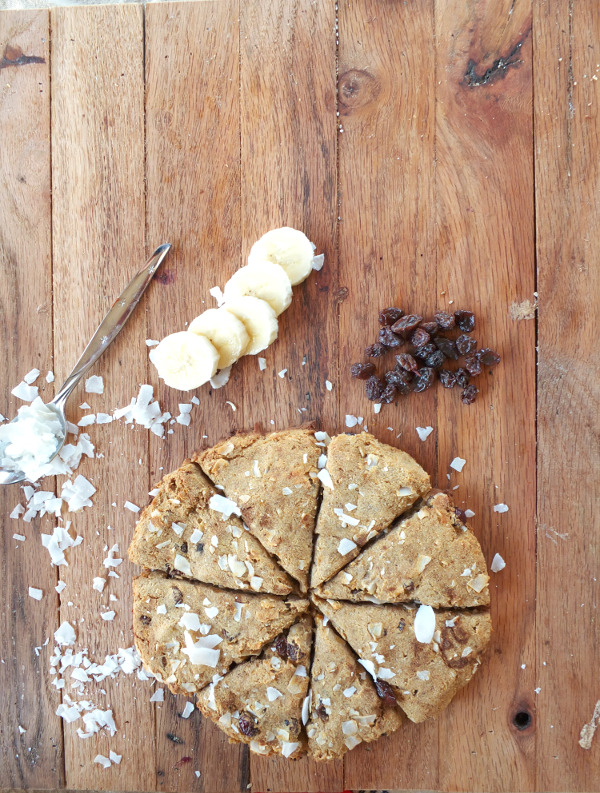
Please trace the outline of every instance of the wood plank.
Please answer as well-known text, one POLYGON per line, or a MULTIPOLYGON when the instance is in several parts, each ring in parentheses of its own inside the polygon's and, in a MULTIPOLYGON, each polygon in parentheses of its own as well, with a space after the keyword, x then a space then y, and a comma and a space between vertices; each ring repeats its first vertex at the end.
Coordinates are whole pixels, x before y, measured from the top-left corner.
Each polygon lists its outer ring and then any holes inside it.
MULTIPOLYGON (((47 11, 17 11, 0 13, 0 44, 2 87, 0 94, 0 236, 0 275, 3 285, 0 295, 0 338, 5 359, 0 372, 1 413, 10 418, 23 403, 11 395, 11 390, 31 368, 37 367, 45 373, 53 367, 52 357, 50 143, 49 15, 47 11)), ((48 531, 51 522, 47 517, 28 523, 7 517, 22 497, 20 486, 0 487, 0 511, 3 528, 0 545, 3 610, 0 619, 0 709, 2 716, 0 759, 4 783, 13 787, 57 787, 64 782, 61 721, 54 713, 61 699, 55 689, 46 687, 47 651, 34 652, 58 626, 58 598, 55 592, 56 572, 36 534, 48 531), (28 586, 40 587, 45 595, 40 603, 28 597, 28 586), (28 537, 23 544, 13 540, 13 532, 28 537), (19 724, 27 731, 20 735, 19 724)), ((38 382, 43 398, 51 398, 51 388, 42 376, 38 382)))
POLYGON ((600 254, 595 243, 600 215, 598 195, 600 132, 600 112, 598 107, 600 11, 597 3, 535 3, 534 25, 536 61, 534 90, 535 108, 536 205, 538 284, 540 304, 538 327, 538 570, 537 633, 539 694, 537 712, 538 790, 596 791, 600 789, 600 737, 597 733, 589 751, 578 745, 582 726, 590 721, 600 694, 597 670, 600 665, 600 628, 596 614, 600 576, 598 489, 598 471, 600 467, 598 404, 600 399, 597 307, 600 290, 600 254), (568 497, 559 495, 567 480, 568 497))
MULTIPOLYGON (((280 0, 275 5, 270 2, 242 3, 240 8, 241 184, 241 208, 243 252, 245 258, 253 242, 270 229, 285 225, 301 229, 325 256, 324 270, 311 274, 304 283, 294 288, 293 304, 279 317, 279 340, 264 353, 268 368, 260 375, 256 358, 249 356, 242 364, 245 387, 245 415, 248 426, 257 422, 267 431, 300 425, 313 419, 332 434, 338 429, 337 312, 335 293, 337 190, 336 184, 335 11, 333 3, 314 3, 309 0, 291 3, 280 0), (331 392, 326 389, 326 379, 335 385, 331 392), (286 368, 287 372, 283 378, 277 374, 286 368)), ((319 763, 307 758, 291 763, 283 758, 267 758, 251 754, 250 763, 253 790, 316 791, 340 790, 343 785, 343 762, 319 763)))
MULTIPOLYGON (((379 415, 374 415, 373 404, 366 399, 362 382, 350 380, 349 367, 353 362, 363 360, 363 349, 378 340, 378 310, 397 305, 407 312, 431 315, 436 305, 434 293, 435 274, 434 191, 434 154, 435 106, 433 16, 432 4, 424 1, 405 4, 345 0, 339 4, 339 99, 340 127, 339 150, 340 215, 338 284, 340 302, 340 419, 347 413, 365 417, 364 424, 382 441, 402 446, 433 474, 436 469, 436 435, 421 443, 414 427, 430 425, 436 429, 436 389, 402 398, 397 404, 383 405, 379 415)), ((367 746, 360 746, 345 756, 344 788, 351 789, 383 787, 436 789, 438 723, 414 725, 407 721, 396 734, 367 746)), ((376 361, 379 376, 396 363, 391 355, 376 361)))
MULTIPOLYGON (((52 10, 52 131, 55 358, 58 381, 65 377, 111 303, 144 261, 144 130, 143 13, 138 5, 52 10)), ((90 430, 90 436, 105 459, 84 461, 78 470, 97 487, 93 507, 72 516, 74 530, 85 538, 82 546, 74 550, 62 578, 68 584, 61 597, 61 617, 76 626, 78 646, 87 647, 92 659, 100 661, 119 647, 131 646, 131 566, 125 561, 118 569, 119 578, 108 578, 102 595, 92 589, 92 576, 107 575, 103 563, 107 548, 116 543, 124 557, 135 517, 122 507, 126 499, 141 505, 147 497, 147 431, 116 422, 90 430), (110 607, 117 613, 113 622, 104 622, 99 614, 110 607)), ((101 709, 112 707, 118 731, 110 742, 104 734, 82 741, 76 734, 77 722, 65 727, 66 783, 69 787, 126 790, 155 789, 155 758, 139 747, 153 743, 154 720, 149 687, 143 687, 136 678, 119 678, 88 688, 88 697, 101 709), (110 749, 123 755, 123 765, 104 769, 92 761, 97 753, 107 756, 110 749)), ((75 422, 81 413, 76 407, 85 398, 96 412, 127 404, 146 378, 145 331, 143 316, 137 313, 93 370, 104 378, 104 397, 85 394, 81 385, 73 395, 68 416, 75 422)))
POLYGON ((476 512, 472 525, 482 543, 488 566, 498 551, 508 564, 506 570, 491 577, 493 640, 480 672, 440 718, 440 789, 530 790, 534 788, 535 748, 533 717, 535 710, 535 323, 510 319, 509 304, 532 297, 535 288, 533 218, 531 2, 482 2, 466 5, 458 1, 436 3, 437 69, 436 177, 438 238, 437 281, 440 309, 471 308, 478 319, 473 335, 481 347, 490 346, 502 355, 501 365, 478 378, 479 398, 473 406, 462 405, 458 389, 441 393, 438 402, 439 432, 438 482, 451 473, 450 486, 458 484, 457 505, 476 512), (532 726, 520 732, 512 722, 516 712, 529 712, 532 726), (450 472, 449 463, 457 455, 468 460, 462 473, 450 472), (493 513, 494 504, 508 503, 509 513, 493 513), (502 58, 507 66, 493 65, 502 58))
MULTIPOLYGON (((174 245, 156 290, 148 296, 147 335, 155 340, 180 329, 206 308, 215 305, 208 289, 220 285, 241 265, 240 210, 239 34, 237 2, 149 4, 146 16, 147 250, 167 238, 174 245), (170 209, 165 213, 165 199, 170 209)), ((179 718, 185 699, 167 696, 164 705, 156 706, 156 752, 159 790, 245 791, 248 780, 248 750, 245 746, 229 744, 221 730, 195 712, 188 721, 179 718), (185 742, 177 745, 166 738, 169 732, 185 742), (182 764, 181 757, 193 758, 182 764)), ((152 436, 150 450, 152 484, 201 446, 213 444, 231 431, 244 426, 243 377, 237 364, 227 385, 218 391, 206 386, 196 392, 201 404, 193 410, 190 429, 177 425, 165 441, 152 436), (225 401, 229 400, 237 407, 235 413, 225 401)), ((149 380, 155 387, 163 408, 178 416, 178 402, 189 402, 192 393, 174 391, 159 381, 154 368, 150 367, 149 380)))

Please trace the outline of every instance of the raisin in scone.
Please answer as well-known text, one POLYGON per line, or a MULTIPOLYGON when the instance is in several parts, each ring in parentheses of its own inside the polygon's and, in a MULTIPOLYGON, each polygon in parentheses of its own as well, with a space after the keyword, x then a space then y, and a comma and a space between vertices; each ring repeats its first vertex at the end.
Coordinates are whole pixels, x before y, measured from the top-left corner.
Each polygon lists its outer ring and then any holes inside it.
POLYGON ((272 433, 264 436, 255 433, 234 436, 199 454, 195 457, 208 477, 218 486, 223 488, 225 496, 235 502, 240 509, 244 522, 267 550, 276 556, 283 568, 299 582, 302 591, 306 592, 312 551, 313 536, 319 491, 318 469, 317 465, 320 449, 315 444, 314 431, 298 429, 272 433))
POLYGON ((224 590, 196 582, 170 578, 159 572, 148 572, 133 580, 134 593, 133 614, 135 645, 145 666, 175 693, 193 693, 199 691, 211 681, 215 674, 224 674, 231 666, 261 652, 262 648, 306 612, 309 606, 308 600, 290 597, 286 599, 270 595, 262 595, 224 590))
POLYGON ((315 551, 311 575, 311 587, 316 587, 330 578, 359 554, 365 543, 375 537, 430 490, 429 475, 405 452, 378 441, 371 435, 365 432, 353 435, 338 435, 328 444, 326 470, 330 480, 324 479, 323 496, 316 527, 315 551))
POLYGON ((234 514, 227 516, 211 507, 211 500, 217 492, 196 463, 185 461, 179 469, 165 476, 157 486, 158 492, 151 503, 142 512, 129 549, 129 559, 144 568, 168 572, 175 570, 189 578, 222 587, 285 595, 292 591, 294 583, 234 514))
POLYGON ((315 618, 316 628, 314 654, 311 675, 310 704, 310 719, 306 728, 310 753, 317 760, 326 760, 338 758, 362 742, 371 742, 397 729, 403 719, 394 699, 378 696, 374 683, 366 671, 360 664, 348 645, 320 614, 315 618))
POLYGON ((302 709, 307 696, 309 680, 308 673, 312 640, 312 621, 310 617, 304 617, 264 649, 260 657, 245 662, 221 678, 217 678, 197 698, 198 707, 204 715, 212 719, 232 740, 247 743, 255 753, 267 755, 278 754, 294 759, 306 753, 306 737, 302 728, 302 709))
POLYGON ((418 640, 415 631, 416 607, 407 605, 377 605, 344 603, 314 598, 316 605, 332 622, 336 629, 357 653, 366 669, 384 686, 389 686, 401 708, 412 722, 420 722, 438 715, 450 702, 458 690, 468 683, 480 664, 491 635, 491 621, 489 612, 477 609, 461 611, 443 610, 433 612, 435 623, 432 639, 425 643, 418 640))
POLYGON ((317 591, 320 596, 337 600, 362 601, 375 599, 382 603, 396 603, 412 601, 436 607, 475 607, 489 604, 489 595, 487 567, 477 538, 457 517, 449 496, 442 492, 435 492, 385 534, 375 540, 333 578, 322 585, 317 591))

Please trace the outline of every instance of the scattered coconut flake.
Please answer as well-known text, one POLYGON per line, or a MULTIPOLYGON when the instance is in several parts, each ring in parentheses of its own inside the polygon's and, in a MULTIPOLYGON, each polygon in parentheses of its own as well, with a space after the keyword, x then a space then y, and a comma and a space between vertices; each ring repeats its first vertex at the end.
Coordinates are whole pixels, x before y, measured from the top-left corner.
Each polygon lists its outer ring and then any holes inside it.
POLYGON ((19 407, 16 421, 0 426, 0 464, 4 470, 11 472, 22 471, 29 481, 36 481, 46 474, 46 470, 63 437, 62 425, 56 411, 44 404, 38 396, 30 405, 19 407))
POLYGON ((29 586, 28 590, 29 594, 30 597, 38 601, 42 599, 43 595, 43 591, 40 589, 29 586))
POLYGON ((110 621, 114 620, 115 614, 116 613, 112 610, 109 611, 101 613, 101 618, 106 621, 110 621))
POLYGON ((67 548, 78 546, 83 541, 83 537, 77 536, 73 539, 69 532, 71 523, 67 522, 65 526, 56 526, 53 531, 53 535, 45 534, 41 534, 42 545, 48 550, 51 560, 51 564, 56 566, 68 564, 65 557, 64 552, 67 548))
POLYGON ((297 742, 287 742, 283 741, 281 744, 281 748, 282 756, 286 758, 290 757, 301 745, 297 742))
POLYGON ((466 460, 459 457, 455 457, 450 464, 450 468, 451 468, 461 473, 466 462, 466 460))
POLYGON ((582 727, 580 734, 579 744, 583 749, 588 750, 591 748, 593 738, 597 729, 600 724, 600 699, 596 703, 596 704, 590 721, 582 727))
POLYGON ((76 636, 74 629, 68 621, 63 621, 59 628, 54 633, 54 638, 56 643, 61 646, 69 646, 74 644, 76 636))
POLYGON ((125 501, 124 505, 124 509, 125 508, 135 513, 137 513, 140 511, 140 507, 129 501, 125 501))
POLYGON ((278 372, 278 376, 283 379, 288 370, 286 368, 278 372))
POLYGON ((61 491, 61 497, 67 504, 70 511, 74 512, 86 507, 92 507, 92 502, 89 498, 96 492, 96 488, 82 475, 78 475, 73 482, 69 480, 63 483, 61 491))
POLYGON ((432 641, 435 630, 435 612, 431 606, 421 605, 417 611, 415 618, 414 627, 415 637, 419 643, 429 644, 432 641))
POLYGON ((288 487, 284 487, 283 489, 282 487, 282 494, 285 495, 290 495, 293 493, 292 489, 288 487))
POLYGON ((222 641, 220 636, 213 635, 201 636, 196 643, 194 642, 188 630, 184 631, 185 648, 182 648, 182 652, 188 655, 191 663, 195 665, 203 665, 212 667, 216 667, 220 654, 220 650, 213 648, 222 641))
POLYGON ((210 380, 210 384, 213 389, 218 389, 226 385, 230 378, 232 366, 230 366, 222 369, 213 376, 210 380))
POLYGON ((499 503, 493 507, 493 511, 497 513, 504 513, 508 511, 509 507, 504 503, 499 503))
POLYGON ((13 535, 13 539, 18 540, 16 541, 24 542, 26 539, 25 535, 17 534, 19 533, 14 533, 13 535))
POLYGON ((324 487, 328 487, 333 490, 334 488, 332 480, 330 475, 326 468, 322 468, 318 473, 318 477, 324 487))
POLYGON ((416 427, 417 433, 421 441, 425 441, 433 431, 433 427, 428 426, 426 427, 416 427))
POLYGON ((337 550, 339 554, 343 556, 347 555, 349 553, 357 547, 356 543, 351 540, 347 538, 344 538, 340 540, 337 550))
POLYGON ((94 763, 100 764, 105 769, 110 767, 111 765, 111 760, 107 757, 104 756, 100 754, 97 754, 94 759, 94 763))
POLYGON ((29 385, 30 385, 38 378, 40 374, 40 370, 36 368, 31 369, 23 378, 24 382, 29 385))
POLYGON ((60 579, 58 583, 55 587, 56 592, 60 594, 66 587, 67 586, 65 582, 61 580, 60 579))
POLYGON ((283 696, 281 692, 277 689, 269 686, 266 690, 268 701, 271 702, 275 701, 278 698, 283 696))
POLYGON ((358 423, 358 417, 355 416, 350 414, 346 414, 345 419, 345 425, 349 428, 355 427, 358 423))
POLYGON ((313 270, 317 271, 321 270, 324 264, 324 255, 323 253, 313 257, 312 266, 313 270))
POLYGON ((104 565, 106 568, 119 566, 123 560, 122 558, 117 558, 113 555, 119 552, 119 548, 118 544, 114 544, 109 551, 108 556, 104 560, 104 565))
POLYGON ((98 592, 102 592, 104 589, 106 581, 106 579, 101 577, 94 577, 93 579, 93 583, 92 588, 98 592))
POLYGON ((104 394, 104 385, 102 376, 93 375, 86 379, 85 384, 85 393, 104 394))
POLYGON ((84 402, 78 407, 83 410, 87 410, 91 409, 91 406, 86 402, 84 402))
POLYGON ((156 611, 157 613, 161 614, 165 614, 167 613, 166 606, 165 604, 161 604, 157 606, 156 611))
POLYGON ((235 502, 219 494, 214 494, 209 501, 209 508, 223 514, 223 519, 227 519, 233 514, 241 517, 241 511, 235 502))
POLYGON ((325 454, 321 454, 318 458, 318 469, 322 469, 326 467, 327 461, 327 457, 325 454))
POLYGON ((267 364, 266 359, 262 357, 258 357, 259 370, 262 371, 266 370, 267 364))
POLYGON ((467 518, 471 518, 475 516, 475 512, 470 509, 466 509, 465 512, 465 517, 467 518))
POLYGON ((331 382, 327 379, 326 378, 325 383, 326 388, 328 391, 332 391, 333 386, 331 382))
POLYGON ((430 678, 430 671, 428 670, 421 670, 416 672, 416 674, 417 678, 424 681, 428 681, 430 678))
POLYGON ((391 669, 380 667, 377 674, 378 678, 385 680, 391 679, 395 677, 395 673, 391 669))
POLYGON ((352 696, 356 693, 357 688, 353 686, 344 690, 343 693, 344 697, 348 698, 352 696))
POLYGON ((174 568, 182 573, 191 577, 192 573, 190 564, 187 558, 177 553, 173 564, 174 568))
POLYGON ((112 762, 117 765, 121 763, 122 755, 117 755, 114 751, 110 750, 109 753, 109 757, 112 762))
POLYGON ((185 705, 183 710, 181 714, 181 718, 188 719, 194 710, 195 706, 192 702, 188 701, 185 705))
POLYGON ((23 401, 31 402, 39 396, 39 391, 38 387, 29 385, 24 381, 23 381, 16 386, 10 393, 23 401))
POLYGON ((152 347, 156 346, 160 343, 158 340, 150 339, 146 339, 146 341, 145 342, 148 347, 152 347))
POLYGON ((379 413, 381 409, 381 403, 374 403, 373 408, 375 414, 379 414, 379 413))
POLYGON ((164 689, 163 689, 158 688, 152 695, 149 701, 152 702, 163 702, 164 700, 164 689))
POLYGON ((18 519, 20 515, 21 515, 25 512, 25 508, 20 504, 17 504, 12 511, 9 516, 12 519, 18 519))
POLYGON ((185 612, 180 619, 178 624, 186 629, 191 630, 198 632, 201 630, 201 625, 199 615, 193 612, 185 612))
POLYGON ((506 563, 500 554, 496 553, 492 561, 490 568, 493 573, 497 573, 506 567, 506 563))
POLYGON ((233 412, 235 412, 237 409, 236 405, 232 402, 228 400, 224 403, 231 407, 233 412))
POLYGON ((50 369, 47 373, 46 378, 46 380, 49 384, 50 383, 54 382, 55 378, 54 374, 50 369))
POLYGON ((220 287, 216 286, 209 289, 209 294, 216 300, 219 307, 223 305, 225 301, 223 292, 220 287))
POLYGON ((259 592, 263 582, 263 578, 255 575, 250 577, 250 585, 253 590, 259 592))

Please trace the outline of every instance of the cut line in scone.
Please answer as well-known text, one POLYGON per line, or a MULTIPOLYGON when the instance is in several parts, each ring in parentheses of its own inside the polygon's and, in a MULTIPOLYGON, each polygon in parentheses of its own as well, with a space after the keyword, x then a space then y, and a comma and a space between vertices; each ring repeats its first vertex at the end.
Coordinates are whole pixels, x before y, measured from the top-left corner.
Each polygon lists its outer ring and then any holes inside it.
POLYGON ((196 693, 211 681, 215 675, 224 674, 231 666, 259 653, 266 644, 287 628, 309 609, 309 600, 292 597, 286 599, 268 594, 254 594, 224 590, 196 582, 170 578, 159 572, 146 572, 133 581, 133 618, 135 645, 146 668, 159 680, 167 685, 173 693, 196 693))
POLYGON ((430 478, 414 459, 401 450, 378 441, 370 434, 363 432, 355 435, 339 435, 333 438, 327 448, 327 461, 323 483, 322 503, 317 520, 315 550, 311 576, 311 587, 316 587, 330 578, 359 554, 362 547, 386 528, 399 516, 430 490, 430 478))
POLYGON ((286 572, 299 582, 302 591, 306 592, 312 552, 313 534, 319 494, 318 459, 322 450, 315 444, 314 431, 300 429, 272 433, 265 436, 254 433, 234 436, 198 454, 194 458, 214 484, 223 489, 224 495, 239 507, 244 522, 267 550, 277 558, 286 572))
POLYGON ((303 707, 307 697, 312 639, 312 618, 306 615, 265 647, 261 655, 237 666, 224 676, 219 676, 197 696, 198 707, 205 717, 211 718, 232 740, 249 744, 252 751, 265 755, 279 754, 294 759, 306 753, 306 738, 302 721, 303 707))
POLYGON ((433 610, 430 606, 357 604, 318 599, 315 595, 314 602, 356 653, 381 690, 388 688, 410 720, 417 723, 436 716, 446 708, 456 693, 468 683, 480 664, 491 635, 491 620, 489 612, 481 609, 461 610, 433 610))
POLYGON ((295 584, 234 513, 229 515, 216 508, 222 499, 196 463, 188 460, 177 470, 166 475, 157 486, 158 491, 150 504, 141 513, 129 551, 129 560, 145 568, 171 572, 206 583, 227 588, 286 595, 294 589, 295 584))
POLYGON ((336 600, 363 601, 386 603, 416 602, 436 607, 470 607, 489 605, 489 595, 487 567, 478 541, 472 531, 459 520, 451 501, 446 493, 438 491, 432 493, 390 529, 372 542, 358 556, 331 579, 320 586, 316 591, 319 596, 336 600))

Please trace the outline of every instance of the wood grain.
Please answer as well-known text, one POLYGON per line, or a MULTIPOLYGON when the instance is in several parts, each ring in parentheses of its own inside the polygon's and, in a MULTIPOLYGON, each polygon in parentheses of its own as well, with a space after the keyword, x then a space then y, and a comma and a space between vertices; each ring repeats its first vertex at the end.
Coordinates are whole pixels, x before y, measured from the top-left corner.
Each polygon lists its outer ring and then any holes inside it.
MULTIPOLYGON (((0 341, 5 357, 0 373, 1 413, 11 419, 23 403, 11 395, 11 390, 33 366, 44 371, 37 384, 44 399, 53 388, 45 382, 45 374, 52 366, 50 128, 49 12, 45 11, 28 12, 6 12, 0 16, 0 51, 2 58, 0 100, 0 125, 3 133, 0 154, 0 272, 3 287, 0 291, 0 341)), ((54 590, 57 576, 37 535, 48 531, 52 521, 47 517, 28 523, 7 517, 24 495, 18 485, 0 488, 0 509, 3 530, 0 536, 1 579, 0 654, 0 762, 4 784, 15 787, 58 786, 64 782, 61 722, 54 714, 61 697, 47 686, 47 650, 36 654, 33 648, 42 645, 58 626, 58 598, 54 590), (44 595, 40 603, 28 597, 28 586, 42 588, 44 595), (14 532, 27 537, 24 544, 13 539, 14 532)))
MULTIPOLYGON (((147 335, 155 340, 180 329, 206 308, 216 305, 208 290, 215 285, 223 287, 228 275, 240 266, 240 167, 239 40, 237 3, 208 2, 150 5, 146 14, 147 250, 167 239, 174 244, 156 289, 147 298, 147 335), (172 207, 165 214, 165 197, 172 207)), ((179 718, 185 699, 168 696, 164 704, 156 707, 156 751, 159 790, 189 790, 224 791, 245 790, 248 783, 248 748, 231 744, 209 719, 204 721, 197 710, 188 721, 179 718), (185 744, 174 744, 166 734, 177 735, 185 744), (193 758, 183 763, 181 757, 193 758)), ((219 391, 205 387, 196 392, 201 404, 194 408, 191 427, 176 425, 164 441, 153 436, 150 445, 151 486, 195 450, 213 443, 245 423, 242 372, 235 366, 229 383, 219 391), (227 400, 238 408, 234 413, 227 400)), ((153 366, 147 374, 164 408, 178 416, 178 402, 188 402, 191 394, 174 391, 159 381, 153 366)))
POLYGON ((600 628, 597 615, 600 576, 598 474, 600 467, 598 405, 600 399, 597 302, 600 291, 600 256, 596 242, 599 219, 599 180, 600 112, 598 108, 600 13, 597 3, 536 3, 534 21, 536 62, 534 86, 538 289, 540 301, 538 329, 538 579, 537 630, 538 748, 537 789, 598 791, 600 787, 600 734, 596 735, 589 751, 578 746, 581 727, 590 720, 600 693, 597 671, 600 664, 600 628), (559 492, 568 482, 568 496, 559 492))
MULTIPOLYGON (((52 147, 55 368, 60 382, 67 374, 112 302, 144 261, 144 127, 143 18, 141 7, 131 5, 111 8, 105 6, 52 10, 52 147)), ((71 552, 68 568, 60 573, 67 586, 61 597, 61 620, 68 620, 76 627, 79 645, 88 648, 91 659, 102 662, 106 654, 131 645, 131 567, 126 561, 116 569, 120 578, 108 578, 102 595, 91 588, 92 576, 108 577, 103 562, 109 548, 118 543, 121 557, 125 557, 134 516, 122 507, 126 500, 142 505, 147 497, 147 431, 117 422, 92 428, 89 434, 104 459, 84 461, 78 470, 97 487, 92 507, 72 516, 74 530, 85 538, 83 544, 71 552), (117 612, 113 622, 103 622, 101 612, 110 609, 117 612)), ((104 696, 97 686, 89 686, 89 696, 102 710, 111 706, 119 733, 110 741, 102 734, 82 741, 76 734, 77 722, 65 727, 66 780, 70 787, 127 790, 154 789, 156 776, 154 754, 135 749, 154 740, 154 720, 148 684, 124 676, 103 682, 104 696), (98 752, 107 756, 110 749, 123 755, 123 765, 104 769, 92 761, 98 752)), ((104 396, 85 394, 81 385, 74 392, 67 415, 76 423, 82 412, 76 407, 85 399, 96 412, 128 404, 146 378, 143 325, 136 316, 92 370, 104 378, 104 396)))

